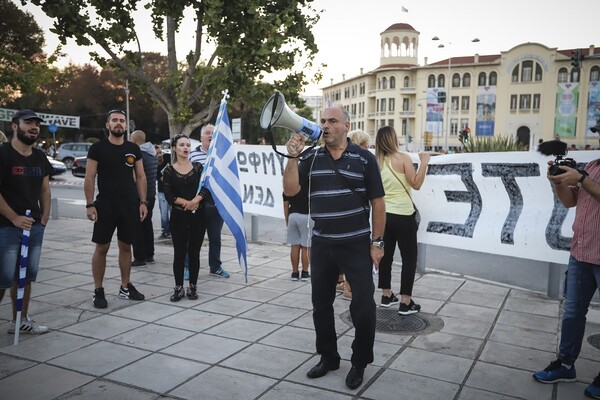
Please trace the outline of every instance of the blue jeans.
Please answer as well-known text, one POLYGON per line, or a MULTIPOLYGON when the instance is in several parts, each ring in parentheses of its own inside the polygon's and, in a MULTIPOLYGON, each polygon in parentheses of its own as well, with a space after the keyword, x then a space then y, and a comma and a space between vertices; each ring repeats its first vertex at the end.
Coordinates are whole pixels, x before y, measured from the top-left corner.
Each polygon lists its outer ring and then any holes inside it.
POLYGON ((169 228, 170 206, 165 197, 164 192, 157 192, 157 198, 159 205, 161 220, 161 234, 165 235, 169 233, 169 228))
POLYGON ((565 282, 564 301, 564 312, 562 322, 562 332, 559 349, 558 357, 566 364, 570 364, 574 363, 580 352, 585 331, 586 317, 591 300, 599 285, 600 281, 600 265, 581 262, 570 256, 565 282))
MULTIPOLYGON (((12 287, 13 283, 18 281, 19 273, 21 246, 23 230, 13 226, 11 227, 0 227, 0 289, 7 289, 12 287)), ((26 282, 35 282, 38 271, 45 226, 40 223, 35 223, 30 233, 27 261, 26 282)))

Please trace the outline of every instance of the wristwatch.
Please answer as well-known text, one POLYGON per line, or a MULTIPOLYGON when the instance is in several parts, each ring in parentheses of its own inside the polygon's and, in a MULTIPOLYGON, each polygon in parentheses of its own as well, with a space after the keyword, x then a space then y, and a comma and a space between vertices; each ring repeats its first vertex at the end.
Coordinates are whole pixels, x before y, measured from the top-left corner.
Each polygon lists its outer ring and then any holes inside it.
POLYGON ((149 204, 148 201, 144 200, 145 201, 140 201, 140 205, 143 204, 147 206, 147 208, 149 204))
POLYGON ((384 247, 384 242, 382 237, 377 237, 379 238, 375 238, 371 239, 371 245, 375 246, 381 249, 385 248, 384 247))
POLYGON ((580 188, 581 188, 586 177, 586 175, 582 174, 581 178, 580 178, 576 184, 577 187, 580 188))

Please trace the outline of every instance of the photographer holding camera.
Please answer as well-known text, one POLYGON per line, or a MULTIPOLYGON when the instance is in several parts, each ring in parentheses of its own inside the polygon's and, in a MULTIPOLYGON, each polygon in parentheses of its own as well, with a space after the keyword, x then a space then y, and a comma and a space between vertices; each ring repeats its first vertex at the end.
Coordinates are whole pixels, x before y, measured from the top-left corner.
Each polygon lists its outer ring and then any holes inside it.
MULTIPOLYGON (((573 234, 565 283, 564 304, 560 344, 557 358, 546 369, 534 373, 533 377, 538 381, 543 383, 572 382, 576 380, 575 362, 580 352, 585 329, 586 317, 591 299, 600 285, 600 158, 586 164, 583 172, 563 164, 556 166, 554 161, 549 162, 548 179, 552 182, 556 195, 566 208, 577 207, 573 227, 573 234), (561 169, 563 173, 553 172, 553 167, 561 169)), ((586 389, 584 393, 589 397, 600 399, 600 373, 586 389)), ((600 132, 600 124, 591 128, 592 132, 600 132)))

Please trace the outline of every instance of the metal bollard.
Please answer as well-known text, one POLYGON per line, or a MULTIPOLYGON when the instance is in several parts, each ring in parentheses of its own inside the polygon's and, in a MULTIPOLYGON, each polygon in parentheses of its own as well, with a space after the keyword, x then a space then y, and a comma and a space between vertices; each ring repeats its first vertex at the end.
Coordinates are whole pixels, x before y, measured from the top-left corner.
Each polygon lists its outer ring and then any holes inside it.
POLYGON ((58 210, 58 198, 55 198, 55 197, 51 199, 51 215, 52 219, 56 219, 60 218, 57 216, 59 215, 58 210))
POLYGON ((549 298, 555 299, 559 299, 560 293, 561 269, 561 265, 556 263, 548 263, 548 277, 547 294, 549 298))
POLYGON ((419 241, 418 246, 418 247, 417 269, 416 269, 418 273, 423 274, 427 271, 425 271, 426 265, 426 253, 427 245, 424 243, 420 243, 419 241))
POLYGON ((251 218, 251 241, 253 242, 257 242, 258 240, 258 216, 256 215, 252 215, 251 218))

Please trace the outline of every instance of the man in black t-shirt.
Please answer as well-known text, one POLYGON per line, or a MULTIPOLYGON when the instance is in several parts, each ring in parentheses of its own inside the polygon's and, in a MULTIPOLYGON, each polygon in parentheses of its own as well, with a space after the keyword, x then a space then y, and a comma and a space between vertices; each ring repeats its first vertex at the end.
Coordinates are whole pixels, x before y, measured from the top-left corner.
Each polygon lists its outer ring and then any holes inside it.
POLYGON ((131 247, 137 217, 141 222, 148 216, 147 187, 140 147, 124 139, 127 128, 127 118, 125 112, 118 110, 113 110, 108 113, 106 127, 109 133, 108 138, 92 145, 88 152, 84 189, 86 200, 86 213, 89 220, 95 222, 92 239, 96 246, 92 259, 92 270, 95 286, 93 302, 95 308, 107 308, 107 303, 102 285, 106 267, 106 258, 115 229, 117 233, 119 252, 119 266, 121 274, 121 285, 118 295, 119 299, 144 300, 144 295, 138 292, 130 281, 131 260, 132 256, 131 247), (95 180, 97 174, 98 180, 98 194, 94 202, 95 180), (134 194, 135 187, 139 197, 139 203, 134 194))
POLYGON ((20 110, 15 114, 11 124, 13 135, 11 141, 0 145, 0 302, 3 297, 6 289, 10 288, 13 305, 13 318, 9 324, 8 333, 15 333, 17 312, 16 307, 19 272, 19 259, 24 229, 30 232, 22 307, 23 318, 18 331, 23 334, 40 334, 48 332, 48 328, 37 323, 28 316, 28 308, 31 291, 31 283, 36 280, 41 252, 44 230, 49 218, 51 200, 49 178, 52 168, 44 152, 34 146, 40 132, 40 123, 44 121, 32 110, 20 110), (31 210, 31 217, 26 216, 26 210, 31 210))

